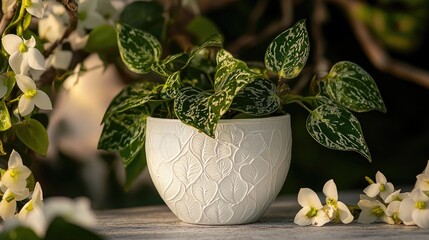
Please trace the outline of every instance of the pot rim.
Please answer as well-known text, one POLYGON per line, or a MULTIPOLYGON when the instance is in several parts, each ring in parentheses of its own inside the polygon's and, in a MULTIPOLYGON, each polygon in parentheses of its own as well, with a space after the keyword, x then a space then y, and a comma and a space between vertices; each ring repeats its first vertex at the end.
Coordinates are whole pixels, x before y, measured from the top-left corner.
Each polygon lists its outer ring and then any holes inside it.
MULTIPOLYGON (((285 118, 290 119, 290 115, 291 114, 287 113, 286 114, 278 116, 260 117, 251 118, 235 119, 220 119, 217 124, 221 124, 230 123, 228 124, 235 123, 248 123, 264 121, 276 121, 285 118)), ((156 122, 170 122, 174 123, 181 122, 179 119, 161 118, 157 117, 147 116, 147 120, 148 120, 156 122)))

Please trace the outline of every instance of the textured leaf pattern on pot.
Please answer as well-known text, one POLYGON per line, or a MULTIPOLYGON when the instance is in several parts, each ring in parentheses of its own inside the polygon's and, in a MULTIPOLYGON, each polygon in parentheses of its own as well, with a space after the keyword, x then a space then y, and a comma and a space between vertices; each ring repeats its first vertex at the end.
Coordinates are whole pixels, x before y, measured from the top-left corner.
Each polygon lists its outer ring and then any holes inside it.
POLYGON ((265 65, 268 70, 275 72, 281 77, 289 79, 296 78, 305 65, 309 54, 309 39, 305 24, 305 20, 299 20, 296 24, 279 35, 271 42, 266 51, 265 56, 265 65))
POLYGON ((259 157, 258 156, 255 160, 248 164, 244 165, 240 168, 240 173, 244 181, 245 181, 250 184, 255 185, 259 183, 267 174, 270 169, 269 168, 269 164, 263 158, 259 157))
POLYGON ((206 216, 208 216, 208 218, 215 218, 210 221, 222 223, 226 223, 233 217, 234 213, 232 209, 227 203, 222 200, 217 200, 212 204, 207 207, 204 211, 206 216))
POLYGON ((202 172, 202 167, 200 162, 194 157, 189 154, 190 155, 185 155, 181 157, 180 161, 175 162, 173 166, 174 168, 174 173, 178 180, 182 182, 185 186, 188 186, 195 182, 201 174, 202 172))
POLYGON ((386 112, 386 108, 376 84, 370 75, 363 69, 359 66, 351 62, 343 61, 335 64, 331 69, 328 75, 323 80, 323 93, 327 95, 331 99, 337 103, 351 110, 358 112, 364 112, 372 110, 377 110, 382 112, 386 112))
POLYGON ((221 183, 220 181, 219 188, 220 192, 223 198, 230 203, 235 204, 241 202, 244 198, 247 192, 248 188, 247 184, 240 176, 237 172, 233 171, 229 176, 228 178, 224 178, 221 183))
POLYGON ((362 155, 370 161, 371 161, 370 153, 363 136, 362 130, 357 118, 349 111, 342 107, 338 107, 335 105, 324 104, 313 110, 307 119, 306 126, 309 133, 315 140, 325 147, 338 150, 349 151, 356 151, 362 155))
POLYGON ((147 73, 151 70, 151 65, 156 62, 159 61, 162 54, 162 50, 161 45, 157 39, 151 34, 135 28, 125 25, 117 24, 118 44, 120 55, 127 68, 132 71, 136 73, 142 74, 147 73))
POLYGON ((236 157, 236 162, 239 163, 250 163, 253 159, 252 157, 258 156, 265 150, 267 146, 263 138, 260 133, 256 133, 256 134, 247 135, 243 140, 240 145, 240 146, 235 155, 236 157))
POLYGON ((204 135, 195 135, 192 139, 194 143, 191 147, 191 152, 198 158, 202 159, 204 163, 205 162, 208 162, 210 158, 215 157, 216 155, 215 151, 212 146, 213 146, 213 139, 206 138, 204 135))
POLYGON ((217 183, 208 177, 204 174, 192 185, 192 193, 195 198, 204 206, 209 205, 214 199, 218 192, 218 187, 217 183))
POLYGON ((224 158, 217 161, 210 161, 206 167, 205 170, 210 177, 217 182, 219 182, 223 179, 229 175, 232 169, 232 162, 230 159, 224 158))
POLYGON ((195 200, 191 198, 190 198, 186 195, 185 197, 176 203, 176 208, 180 210, 178 211, 183 211, 181 215, 185 217, 185 221, 191 222, 200 220, 202 216, 202 211, 203 213, 202 207, 199 202, 195 200))

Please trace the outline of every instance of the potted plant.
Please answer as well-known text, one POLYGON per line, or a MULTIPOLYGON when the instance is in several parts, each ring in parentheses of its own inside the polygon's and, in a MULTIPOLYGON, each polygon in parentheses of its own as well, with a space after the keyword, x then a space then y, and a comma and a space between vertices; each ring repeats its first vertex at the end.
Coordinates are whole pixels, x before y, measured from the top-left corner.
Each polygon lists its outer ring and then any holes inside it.
POLYGON ((369 74, 356 64, 345 61, 336 63, 326 76, 313 79, 311 83, 312 94, 306 96, 294 95, 289 92, 288 80, 297 78, 306 63, 309 53, 309 39, 304 19, 274 38, 265 52, 264 65, 249 65, 233 56, 222 47, 222 37, 215 34, 189 51, 165 56, 159 40, 150 33, 125 25, 117 24, 117 32, 119 51, 126 68, 138 74, 153 74, 152 80, 129 85, 113 99, 103 118, 103 131, 99 141, 99 148, 118 152, 123 159, 126 169, 128 187, 143 169, 147 162, 152 179, 161 196, 173 212, 183 221, 200 224, 237 224, 255 221, 262 215, 281 189, 289 168, 291 145, 290 117, 287 113, 287 106, 291 103, 299 104, 309 112, 306 125, 309 134, 324 147, 338 150, 355 151, 371 161, 371 157, 358 120, 350 111, 361 112, 372 110, 386 111, 383 101, 375 83, 369 74))

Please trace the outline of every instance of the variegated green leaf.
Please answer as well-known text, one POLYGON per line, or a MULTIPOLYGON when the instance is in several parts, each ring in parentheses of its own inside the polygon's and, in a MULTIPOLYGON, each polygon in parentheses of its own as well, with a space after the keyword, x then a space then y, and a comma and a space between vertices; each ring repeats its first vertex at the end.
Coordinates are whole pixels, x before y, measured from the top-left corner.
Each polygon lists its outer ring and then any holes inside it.
POLYGON ((179 54, 170 55, 164 59, 154 63, 151 67, 152 70, 157 73, 163 76, 167 77, 173 73, 183 68, 185 65, 188 58, 187 54, 183 53, 179 53, 179 54))
POLYGON ((252 72, 243 61, 234 58, 230 53, 223 49, 220 49, 217 54, 216 58, 217 64, 217 70, 216 68, 214 87, 215 91, 218 91, 222 89, 227 85, 229 81, 233 81, 238 78, 248 78, 253 77, 255 78, 259 76, 252 72), (235 71, 240 68, 239 72, 235 71))
POLYGON ((230 109, 236 110, 250 115, 259 116, 270 114, 278 110, 281 104, 279 98, 276 93, 276 87, 273 82, 263 79, 259 79, 249 84, 241 91, 235 97, 230 107, 230 109))
POLYGON ((146 119, 150 112, 150 108, 146 105, 130 109, 124 112, 116 113, 112 114, 110 117, 105 119, 103 128, 102 133, 99 140, 98 147, 100 149, 116 151, 120 151, 128 147, 135 142, 144 142, 146 119))
POLYGON ((182 86, 180 74, 180 71, 177 71, 168 77, 161 91, 161 97, 164 99, 171 99, 175 98, 179 90, 182 86))
POLYGON ((281 77, 289 79, 295 78, 301 71, 306 63, 309 53, 309 42, 308 33, 306 29, 305 20, 300 20, 296 24, 279 35, 270 43, 265 54, 265 65, 268 70, 275 72, 281 77))
POLYGON ((358 112, 363 112, 373 110, 378 110, 382 112, 386 112, 386 108, 376 84, 370 75, 363 69, 359 66, 351 62, 343 61, 335 64, 331 69, 327 77, 323 79, 323 89, 322 93, 326 94, 330 98, 337 103, 351 110, 358 112))
POLYGON ((317 142, 326 147, 337 150, 349 151, 353 151, 357 152, 366 158, 371 161, 370 153, 365 141, 364 138, 359 121, 352 113, 345 108, 330 104, 323 104, 311 112, 306 122, 306 127, 308 132, 317 142))
POLYGON ((143 83, 139 83, 130 85, 122 90, 112 101, 109 106, 103 118, 103 122, 108 118, 115 113, 119 113, 135 107, 141 106, 141 105, 145 104, 151 100, 156 97, 156 92, 152 91, 155 87, 154 83, 145 82, 143 83))
POLYGON ((188 65, 189 63, 195 55, 199 51, 202 49, 210 47, 216 47, 221 48, 223 45, 223 41, 224 41, 223 37, 219 34, 216 34, 211 36, 203 42, 198 46, 193 49, 189 54, 189 58, 187 62, 188 65))
MULTIPOLYGON (((174 107, 176 115, 182 122, 195 127, 210 136, 214 138, 214 131, 218 121, 224 113, 228 111, 231 104, 235 96, 250 83, 256 80, 260 76, 250 71, 246 65, 240 64, 231 69, 218 68, 222 70, 222 74, 215 73, 217 77, 222 76, 222 81, 216 87, 215 83, 215 92, 211 94, 207 92, 203 92, 192 87, 182 88, 174 102, 174 107)), ((223 66, 223 60, 228 61, 233 61, 230 57, 220 59, 219 66, 223 66)), ((215 82, 219 81, 216 78, 215 82)))
POLYGON ((151 69, 152 64, 159 61, 162 54, 162 50, 161 45, 155 37, 149 33, 140 30, 135 28, 130 27, 126 25, 117 24, 118 43, 119 51, 122 59, 127 67, 132 71, 141 74, 148 73, 151 69))
POLYGON ((0 101, 0 131, 4 131, 8 129, 12 126, 9 112, 7 107, 4 101, 0 101))

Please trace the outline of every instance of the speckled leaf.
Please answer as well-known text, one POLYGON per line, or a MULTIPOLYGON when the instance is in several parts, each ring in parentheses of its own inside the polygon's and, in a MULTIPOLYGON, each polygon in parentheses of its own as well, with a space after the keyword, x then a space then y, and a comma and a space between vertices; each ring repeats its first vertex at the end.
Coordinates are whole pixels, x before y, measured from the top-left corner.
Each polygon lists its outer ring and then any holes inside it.
POLYGON ((359 153, 371 162, 371 158, 369 150, 364 139, 360 124, 357 118, 349 111, 345 108, 330 104, 323 104, 311 112, 311 113, 307 119, 306 126, 309 133, 317 142, 326 147, 337 150, 350 151, 354 151, 359 153))
POLYGON ((183 86, 181 82, 180 71, 177 71, 168 77, 166 81, 161 90, 161 97, 164 99, 171 99, 175 98, 178 92, 182 86, 183 86))
POLYGON ((234 99, 230 107, 232 109, 243 112, 250 115, 259 116, 266 115, 275 112, 279 108, 281 103, 279 97, 275 94, 276 86, 270 81, 263 79, 258 79, 258 80, 249 84, 241 91, 237 95, 234 99))
POLYGON ((134 72, 142 74, 147 73, 151 70, 151 65, 159 60, 161 56, 162 52, 161 44, 159 42, 154 36, 149 33, 143 31, 126 25, 117 24, 118 42, 119 50, 121 57, 128 69, 134 72))
MULTIPOLYGON (((130 109, 124 112, 112 114, 110 117, 105 119, 102 133, 99 140, 98 147, 100 149, 116 151, 120 151, 128 147, 135 142, 143 142, 145 137, 146 117, 150 114, 150 110, 148 106, 144 105, 142 106, 130 109)), ((140 146, 136 146, 137 149, 140 146)))
POLYGON ((152 90, 155 85, 147 83, 139 83, 133 84, 128 86, 121 91, 112 101, 109 106, 103 118, 103 122, 113 114, 123 112, 129 109, 143 105, 147 103, 156 97, 156 93, 152 90))
POLYGON ((0 131, 4 131, 8 129, 12 126, 9 112, 7 107, 4 101, 0 101, 0 131))
POLYGON ((296 24, 279 35, 270 43, 265 54, 265 65, 268 70, 275 72, 280 76, 289 79, 295 78, 302 70, 307 60, 309 53, 309 39, 305 24, 305 20, 300 20, 296 24))
POLYGON ((330 98, 337 103, 344 106, 349 109, 358 112, 363 112, 373 110, 378 110, 382 112, 386 112, 386 108, 376 84, 370 75, 363 69, 359 66, 351 62, 343 61, 335 64, 331 69, 329 74, 323 80, 323 92, 330 98))
POLYGON ((189 54, 189 58, 187 62, 188 65, 189 63, 195 55, 199 51, 202 49, 210 47, 216 47, 220 48, 223 46, 223 42, 224 40, 222 36, 218 34, 214 34, 207 39, 198 46, 193 49, 189 54))
POLYGON ((165 77, 169 76, 173 73, 177 71, 178 71, 184 67, 188 58, 188 55, 184 53, 180 53, 178 54, 170 55, 166 57, 166 58, 154 63, 151 67, 152 70, 157 73, 165 77))
POLYGON ((230 76, 235 70, 235 69, 239 68, 247 71, 242 73, 250 75, 256 75, 249 70, 248 71, 247 65, 243 62, 239 60, 234 58, 230 53, 223 49, 222 49, 218 51, 216 58, 217 63, 217 67, 215 75, 215 80, 214 87, 215 91, 217 91, 223 88, 228 82, 228 81, 232 80, 230 76))
POLYGON ((217 122, 221 117, 229 108, 235 96, 248 84, 254 81, 258 76, 250 71, 246 66, 240 66, 228 72, 228 73, 221 87, 217 87, 214 94, 207 93, 191 87, 187 87, 180 90, 174 103, 174 107, 176 115, 181 121, 194 127, 214 138, 214 132, 217 122))

